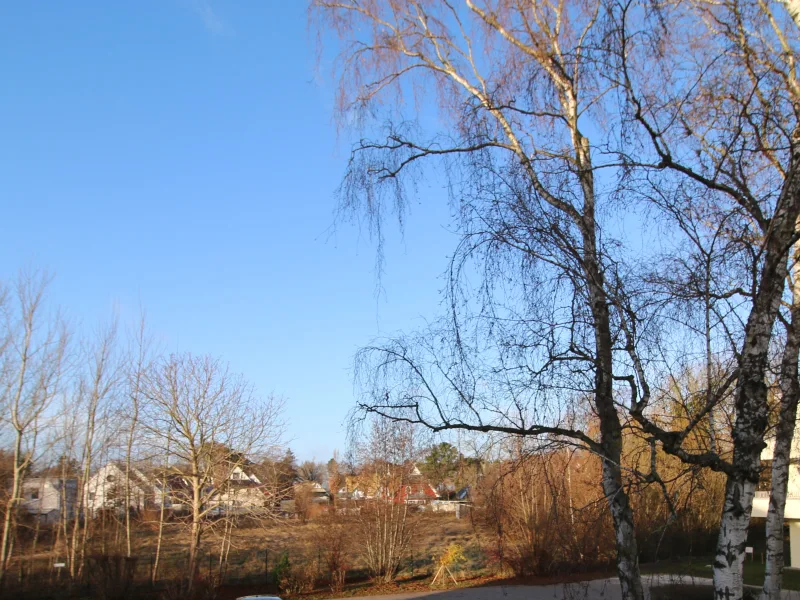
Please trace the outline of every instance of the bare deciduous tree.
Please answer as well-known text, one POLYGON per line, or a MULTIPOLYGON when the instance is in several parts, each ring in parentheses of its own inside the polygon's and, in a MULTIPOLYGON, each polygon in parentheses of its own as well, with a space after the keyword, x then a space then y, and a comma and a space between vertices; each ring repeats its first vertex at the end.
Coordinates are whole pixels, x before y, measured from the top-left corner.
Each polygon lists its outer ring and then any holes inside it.
POLYGON ((145 320, 142 316, 136 333, 135 340, 129 353, 129 366, 126 379, 127 399, 124 410, 128 423, 128 430, 125 451, 125 493, 124 500, 126 543, 126 556, 131 557, 131 538, 132 534, 131 525, 131 470, 134 451, 134 443, 139 427, 139 417, 141 409, 142 383, 148 369, 151 358, 150 353, 150 342, 146 335, 145 320))
POLYGON ((771 470, 770 499, 766 524, 766 545, 765 578, 761 596, 762 600, 777 600, 781 599, 782 577, 784 566, 784 517, 787 495, 792 444, 796 425, 798 401, 800 397, 800 382, 798 378, 798 355, 800 351, 800 278, 800 249, 795 247, 789 285, 791 296, 788 319, 784 319, 786 332, 779 374, 780 399, 778 421, 776 428, 771 465, 765 467, 771 470))
MULTIPOLYGON (((603 457, 602 483, 616 529, 618 568, 624 598, 643 598, 632 512, 621 478, 622 428, 614 398, 614 378, 624 376, 614 359, 615 320, 608 269, 613 265, 614 239, 601 234, 603 213, 609 214, 611 197, 598 184, 599 169, 608 168, 599 149, 605 127, 602 114, 609 87, 598 74, 596 51, 603 45, 604 15, 600 2, 532 3, 519 0, 468 1, 462 6, 443 1, 392 0, 388 2, 317 0, 311 4, 324 23, 337 31, 346 44, 340 58, 340 114, 351 121, 384 107, 385 137, 356 143, 342 189, 343 209, 365 212, 379 239, 386 202, 403 212, 409 179, 425 160, 446 158, 463 222, 462 262, 480 252, 499 254, 505 267, 518 268, 518 285, 532 295, 525 299, 526 308, 560 305, 566 308, 525 318, 530 343, 542 350, 527 375, 551 373, 557 365, 576 373, 590 373, 589 384, 581 374, 570 384, 576 395, 585 389, 601 422, 598 440, 570 427, 555 414, 546 420, 532 418, 529 394, 512 398, 506 412, 470 396, 463 385, 452 386, 462 408, 448 411, 428 393, 425 401, 435 400, 429 413, 422 410, 422 397, 378 398, 365 402, 369 409, 391 417, 397 409, 410 411, 413 419, 437 429, 463 429, 531 435, 557 434, 578 440, 603 457), (414 90, 420 95, 433 89, 445 127, 427 137, 420 123, 385 103, 414 90)), ((384 354, 386 362, 405 363, 411 372, 418 368, 402 349, 390 348, 384 354)), ((446 380, 449 364, 438 371, 446 380)), ((423 374, 414 386, 425 387, 423 374)))
POLYGON ((360 488, 365 497, 359 501, 356 525, 364 559, 373 577, 382 582, 391 582, 395 577, 410 540, 415 524, 415 516, 410 512, 408 503, 403 500, 405 487, 409 485, 409 462, 417 458, 417 452, 414 428, 407 424, 375 419, 370 424, 366 440, 356 440, 356 450, 362 457, 362 465, 358 476, 360 488))
POLYGON ((205 356, 174 355, 157 362, 149 372, 142 393, 148 399, 142 422, 155 448, 172 456, 169 468, 172 503, 185 505, 189 511, 189 589, 197 571, 202 539, 208 515, 221 507, 220 499, 233 472, 245 465, 248 456, 276 445, 282 432, 280 401, 273 398, 263 400, 255 396, 252 387, 240 376, 234 375, 222 361, 205 356))
MULTIPOLYGON (((612 72, 627 101, 627 117, 639 127, 643 142, 627 152, 624 161, 632 170, 644 166, 662 195, 695 197, 683 207, 689 219, 709 218, 706 229, 725 226, 726 232, 749 256, 749 284, 727 291, 730 297, 739 296, 749 310, 734 344, 736 361, 734 401, 737 416, 732 434, 733 456, 688 454, 681 451, 682 434, 650 427, 642 410, 632 415, 671 452, 694 464, 704 464, 727 474, 727 489, 714 568, 716 594, 741 599, 743 592, 742 565, 753 496, 758 479, 768 413, 766 381, 770 342, 787 276, 788 253, 796 238, 795 224, 800 211, 800 96, 795 64, 800 36, 787 16, 773 11, 774 5, 757 0, 729 0, 717 2, 699 1, 660 5, 654 13, 633 2, 619 2, 614 9, 612 72), (657 24, 647 19, 655 14, 657 24)), ((632 362, 641 361, 635 340, 628 338, 632 362)), ((639 395, 648 394, 641 375, 639 395)))
MULTIPOLYGON (((451 267, 451 281, 463 277, 467 261, 482 252, 479 317, 485 321, 471 352, 465 349, 465 308, 474 300, 451 293, 453 346, 432 342, 443 330, 372 346, 360 354, 363 371, 384 371, 368 385, 361 407, 391 418, 404 418, 436 428, 572 437, 603 457, 603 485, 615 523, 620 577, 625 597, 642 597, 631 509, 621 482, 622 430, 614 381, 632 393, 623 406, 651 440, 690 465, 715 468, 728 474, 728 501, 724 510, 715 573, 718 593, 741 595, 741 558, 766 421, 766 363, 800 203, 796 130, 798 107, 795 68, 797 33, 764 2, 732 0, 724 3, 680 2, 656 7, 637 2, 540 4, 513 0, 446 2, 402 0, 362 2, 315 0, 313 11, 345 41, 340 57, 340 114, 349 122, 383 118, 383 135, 356 143, 341 190, 343 210, 366 215, 379 240, 387 203, 402 215, 409 188, 425 162, 441 159, 449 169, 451 188, 460 210, 462 240, 451 267), (615 199, 625 198, 626 205, 661 194, 672 207, 699 194, 704 201, 684 202, 690 221, 710 217, 704 230, 726 226, 741 252, 750 254, 751 288, 742 294, 752 310, 737 331, 727 329, 738 313, 715 321, 731 339, 737 367, 712 391, 710 369, 724 363, 706 346, 706 399, 679 431, 652 418, 652 384, 667 351, 658 338, 670 333, 654 299, 624 238, 613 239, 615 199), (692 453, 682 445, 702 422, 715 420, 715 407, 734 385, 736 416, 732 459, 713 449, 692 453), (598 440, 570 426, 567 391, 589 393, 599 422, 598 440), (426 135, 427 114, 390 103, 415 93, 416 106, 434 89, 443 128, 426 135), (496 347, 496 366, 479 374, 467 361, 481 361, 489 350, 481 342, 505 327, 510 333, 496 347), (505 382, 505 403, 478 393, 487 376, 505 382), (552 414, 543 419, 541 405, 549 401, 552 414), (556 375, 556 383, 535 380, 556 375)), ((706 343, 712 323, 711 272, 706 273, 703 295, 706 343)), ((689 236, 691 227, 672 227, 667 236, 689 236)), ((728 299, 738 295, 737 287, 720 292, 728 299)))
POLYGON ((323 470, 324 468, 322 464, 312 461, 305 461, 300 464, 297 470, 298 479, 301 481, 310 482, 323 483, 323 470))
POLYGON ((11 486, 0 543, 0 585, 6 575, 14 532, 16 512, 20 503, 25 475, 31 466, 39 433, 39 428, 45 412, 58 392, 67 339, 63 324, 58 316, 45 314, 44 300, 49 278, 42 274, 23 273, 19 275, 7 305, 5 301, 6 290, 0 287, 0 295, 4 301, 0 306, 4 314, 3 330, 0 336, 0 402, 3 425, 10 428, 13 447, 13 466, 11 486))
POLYGON ((85 565, 87 544, 93 523, 90 512, 88 484, 98 457, 108 447, 108 433, 104 429, 108 412, 111 408, 121 377, 121 365, 117 351, 117 323, 115 318, 110 324, 97 330, 94 339, 89 340, 84 350, 85 370, 79 373, 77 377, 73 409, 79 411, 79 418, 83 428, 83 437, 80 458, 81 471, 77 479, 77 510, 72 526, 72 535, 69 545, 69 563, 70 575, 74 578, 81 578, 85 565))

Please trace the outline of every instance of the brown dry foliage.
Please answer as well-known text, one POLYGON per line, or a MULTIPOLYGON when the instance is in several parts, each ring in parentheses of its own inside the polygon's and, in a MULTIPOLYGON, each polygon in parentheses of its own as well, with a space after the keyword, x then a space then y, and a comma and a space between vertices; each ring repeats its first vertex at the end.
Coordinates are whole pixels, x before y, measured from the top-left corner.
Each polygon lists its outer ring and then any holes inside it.
POLYGON ((587 570, 606 565, 613 560, 614 543, 610 520, 598 484, 599 460, 590 454, 562 451, 521 456, 517 460, 491 465, 477 489, 474 500, 477 507, 475 514, 476 522, 493 540, 492 557, 519 576, 547 575, 566 570, 587 570))

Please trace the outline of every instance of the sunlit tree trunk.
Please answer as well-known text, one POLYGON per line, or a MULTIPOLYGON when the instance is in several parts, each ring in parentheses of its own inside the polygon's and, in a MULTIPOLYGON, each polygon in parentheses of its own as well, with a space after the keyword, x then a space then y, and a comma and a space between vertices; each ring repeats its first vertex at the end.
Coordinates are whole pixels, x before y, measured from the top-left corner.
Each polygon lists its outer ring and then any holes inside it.
POLYGON ((163 467, 163 474, 161 488, 161 500, 159 512, 159 522, 155 554, 151 576, 151 583, 155 584, 157 577, 162 545, 165 513, 166 507, 167 489, 168 483, 167 474, 169 466, 170 446, 171 438, 168 433, 165 456, 165 463, 163 467))
POLYGON ((771 337, 788 273, 787 263, 800 207, 800 131, 795 131, 791 158, 784 185, 771 222, 771 230, 765 242, 766 248, 764 262, 759 274, 759 285, 745 329, 745 337, 739 361, 738 379, 735 395, 736 421, 732 436, 734 451, 732 466, 727 478, 726 491, 714 563, 714 579, 716 594, 739 600, 743 597, 743 560, 753 499, 761 468, 760 455, 765 446, 764 437, 768 422, 766 371, 771 337))
POLYGON ((199 554, 202 532, 203 502, 202 491, 201 487, 202 483, 198 475, 192 478, 192 518, 190 536, 189 559, 188 576, 189 574, 189 590, 191 591, 193 585, 193 581, 197 573, 199 554))
MULTIPOLYGON (((142 382, 147 354, 147 345, 145 337, 145 322, 143 317, 140 321, 136 344, 136 358, 133 367, 133 373, 129 374, 129 395, 130 403, 125 410, 130 412, 130 417, 125 456, 125 524, 126 546, 126 556, 130 557, 132 552, 131 529, 131 471, 134 442, 139 419, 140 401, 142 382)), ((135 507, 139 508, 138 498, 135 507)))
POLYGON ((798 379, 798 352, 800 352, 800 278, 800 266, 797 261, 800 260, 800 249, 796 247, 792 261, 791 278, 792 302, 779 378, 779 386, 781 396, 771 469, 770 500, 766 523, 766 553, 764 585, 761 594, 761 600, 781 600, 782 575, 785 564, 784 549, 784 517, 787 494, 791 453, 796 423, 798 400, 800 396, 800 383, 798 379))
POLYGON ((70 574, 74 578, 80 578, 83 573, 88 539, 93 517, 88 502, 88 484, 93 466, 99 413, 103 401, 108 397, 117 381, 115 367, 112 363, 112 354, 117 331, 116 322, 112 322, 111 326, 100 332, 92 353, 89 357, 89 381, 80 388, 88 388, 86 429, 84 437, 81 473, 78 479, 77 491, 78 509, 73 528, 73 537, 71 547, 70 574))

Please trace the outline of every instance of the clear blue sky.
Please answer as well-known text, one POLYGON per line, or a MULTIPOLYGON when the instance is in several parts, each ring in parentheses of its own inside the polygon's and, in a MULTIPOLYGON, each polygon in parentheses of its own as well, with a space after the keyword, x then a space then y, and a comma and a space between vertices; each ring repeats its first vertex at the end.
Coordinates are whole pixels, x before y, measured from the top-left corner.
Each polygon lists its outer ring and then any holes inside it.
POLYGON ((0 277, 11 277, 19 267, 32 264, 56 273, 52 296, 81 328, 107 319, 116 305, 122 320, 135 318, 140 304, 146 309, 152 330, 166 348, 221 355, 266 394, 272 391, 287 398, 288 437, 298 457, 325 460, 344 443, 343 419, 354 401, 350 369, 354 352, 373 337, 415 327, 438 311, 440 278, 454 241, 443 229, 449 218, 442 184, 423 185, 403 239, 393 230, 389 238, 382 297, 376 296, 375 246, 353 226, 339 226, 332 236, 334 191, 344 171, 349 142, 336 134, 332 121, 333 91, 327 67, 318 72, 303 1, 215 2, 208 0, 143 0, 139 2, 8 2, 0 3, 0 215, 0 277))

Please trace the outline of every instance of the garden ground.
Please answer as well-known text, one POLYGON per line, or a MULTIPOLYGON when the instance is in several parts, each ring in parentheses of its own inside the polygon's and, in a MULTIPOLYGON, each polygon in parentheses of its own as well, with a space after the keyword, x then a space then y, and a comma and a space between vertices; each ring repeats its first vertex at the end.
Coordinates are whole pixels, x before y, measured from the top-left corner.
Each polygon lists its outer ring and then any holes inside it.
MULTIPOLYGON (((469 519, 458 520, 448 514, 430 514, 417 526, 397 580, 390 584, 377 584, 369 580, 365 568, 358 560, 354 549, 345 590, 335 595, 322 583, 308 593, 286 596, 306 600, 324 600, 336 597, 357 597, 371 599, 384 596, 394 598, 428 597, 436 600, 493 598, 513 600, 520 590, 527 590, 525 598, 558 598, 567 593, 573 598, 590 598, 603 589, 608 590, 604 598, 611 598, 618 588, 613 569, 597 572, 578 571, 545 577, 511 578, 491 557, 491 543, 476 533, 469 519), (467 560, 453 571, 460 582, 447 588, 432 589, 430 585, 438 557, 451 544, 461 545, 467 560)), ((318 543, 325 530, 319 522, 302 523, 295 522, 278 526, 235 528, 227 569, 224 574, 219 600, 229 600, 243 595, 277 591, 269 574, 284 553, 295 566, 312 565, 321 573, 325 568, 318 543)), ((701 556, 644 564, 641 570, 663 584, 652 598, 660 600, 678 597, 684 600, 711 596, 707 587, 711 573, 711 556, 701 556)), ((134 550, 137 560, 137 578, 140 582, 134 597, 148 598, 157 597, 160 592, 145 585, 155 551, 155 530, 145 524, 137 528, 134 550)), ((165 537, 159 572, 163 580, 178 575, 186 568, 185 536, 179 525, 171 525, 165 537)), ((207 552, 202 571, 214 574, 218 569, 219 543, 212 532, 203 540, 207 552)), ((763 579, 764 570, 758 551, 755 560, 747 560, 745 567, 745 583, 759 587, 763 579)), ((784 580, 784 589, 800 591, 800 571, 787 570, 784 580)), ((52 565, 53 556, 44 554, 38 558, 43 566, 52 565)), ((69 597, 82 597, 77 589, 69 597)))

